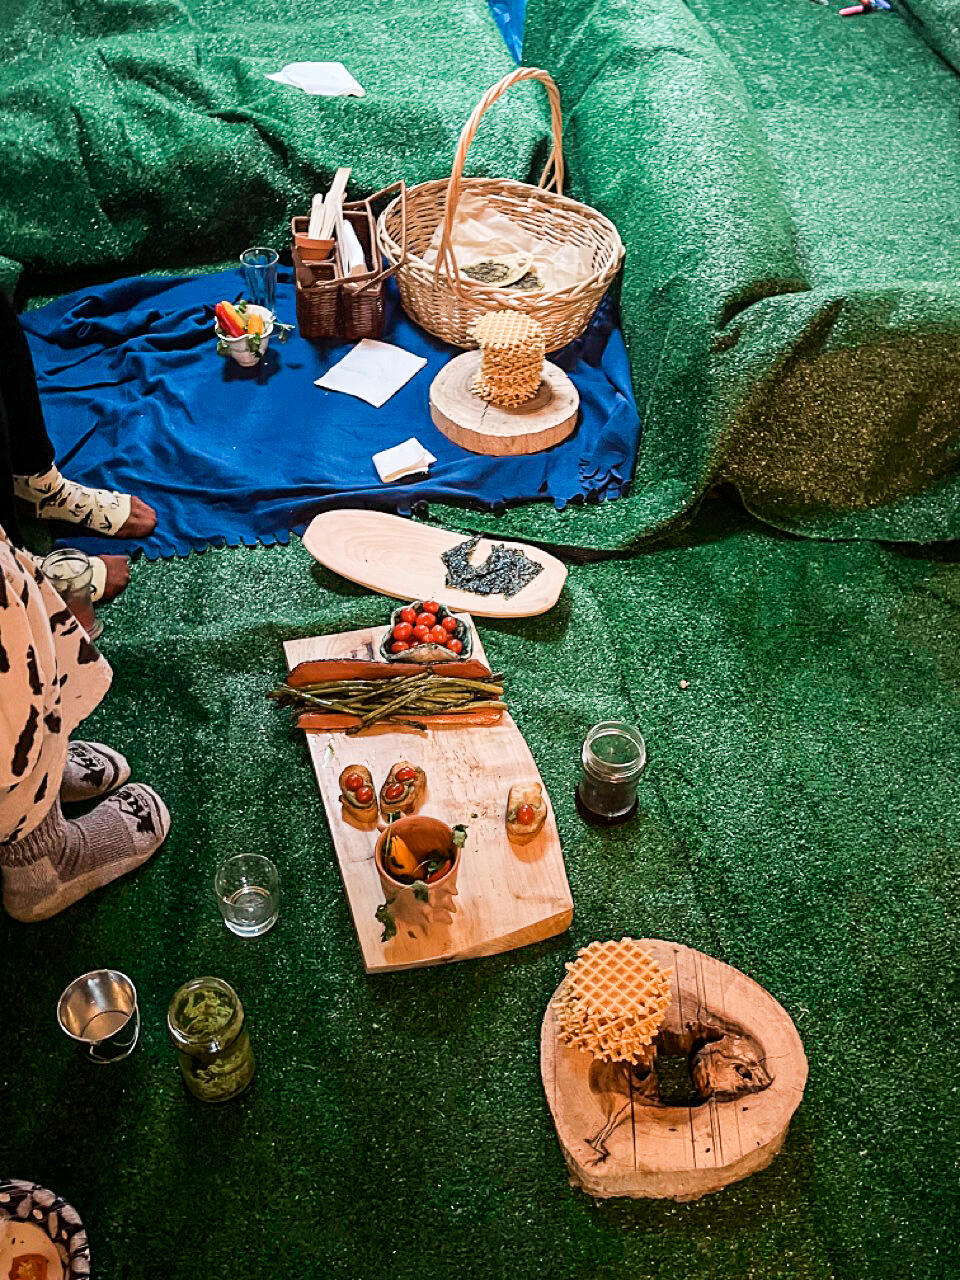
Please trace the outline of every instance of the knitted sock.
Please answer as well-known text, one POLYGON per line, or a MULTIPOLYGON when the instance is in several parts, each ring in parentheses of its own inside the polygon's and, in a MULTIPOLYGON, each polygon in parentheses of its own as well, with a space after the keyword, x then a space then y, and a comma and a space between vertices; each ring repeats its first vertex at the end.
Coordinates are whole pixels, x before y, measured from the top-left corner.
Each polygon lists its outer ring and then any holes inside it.
POLYGON ((41 519, 57 520, 80 525, 92 531, 109 535, 116 534, 126 522, 131 512, 130 495, 81 485, 64 478, 54 464, 46 473, 38 475, 14 475, 14 485, 16 496, 32 505, 35 515, 41 519))
POLYGON ((58 799, 38 827, 18 841, 0 845, 4 907, 13 918, 28 923, 50 918, 94 890, 141 866, 161 846, 169 830, 170 816, 164 804, 151 788, 131 783, 110 795, 88 814, 77 820, 65 820, 58 799))
POLYGON ((69 745, 60 790, 60 798, 63 803, 77 803, 103 796, 119 787, 129 779, 131 770, 128 763, 124 757, 103 744, 73 741, 69 745))

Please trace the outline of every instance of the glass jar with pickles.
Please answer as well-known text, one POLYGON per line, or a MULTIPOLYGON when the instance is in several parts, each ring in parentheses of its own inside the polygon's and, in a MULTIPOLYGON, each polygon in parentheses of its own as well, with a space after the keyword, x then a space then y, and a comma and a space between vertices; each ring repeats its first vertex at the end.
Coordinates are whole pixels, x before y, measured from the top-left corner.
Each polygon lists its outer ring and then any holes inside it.
POLYGON ((256 1069, 242 1004, 233 989, 221 979, 207 976, 194 979, 180 987, 170 1003, 167 1018, 168 1030, 177 1053, 180 1067, 186 1086, 193 1095, 203 1102, 225 1102, 237 1096, 250 1084, 256 1069))

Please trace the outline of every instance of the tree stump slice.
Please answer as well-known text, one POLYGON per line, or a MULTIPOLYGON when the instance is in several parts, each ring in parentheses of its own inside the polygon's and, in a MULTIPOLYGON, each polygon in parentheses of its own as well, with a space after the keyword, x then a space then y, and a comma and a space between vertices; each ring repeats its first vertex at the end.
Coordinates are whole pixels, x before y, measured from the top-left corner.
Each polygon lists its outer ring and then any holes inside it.
POLYGON ((470 388, 481 363, 480 351, 469 351, 449 361, 434 379, 430 389, 430 410, 434 424, 451 441, 472 452, 495 456, 527 455, 547 449, 569 437, 576 428, 579 409, 579 393, 562 369, 548 361, 544 361, 542 382, 535 397, 517 408, 503 408, 487 403, 470 388))
POLYGON ((719 1190, 768 1166, 782 1146, 792 1117, 803 1096, 808 1069, 802 1043, 790 1016, 768 992, 741 972, 701 952, 674 942, 646 939, 642 941, 663 968, 672 967, 672 1001, 656 1044, 659 1056, 689 1053, 697 1093, 704 1099, 693 1105, 673 1106, 660 1101, 652 1075, 643 1079, 643 1069, 595 1060, 587 1053, 559 1042, 552 1004, 547 1007, 541 1034, 541 1073, 556 1132, 574 1184, 594 1197, 669 1198, 685 1202, 719 1190), (731 1094, 743 1085, 756 1091, 731 1094))

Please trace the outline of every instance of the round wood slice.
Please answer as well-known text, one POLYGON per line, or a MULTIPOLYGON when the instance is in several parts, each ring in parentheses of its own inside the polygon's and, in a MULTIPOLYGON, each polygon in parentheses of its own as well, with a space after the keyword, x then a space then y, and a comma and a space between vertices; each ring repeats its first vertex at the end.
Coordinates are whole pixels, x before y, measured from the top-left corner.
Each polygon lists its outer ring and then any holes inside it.
POLYGON ((433 421, 439 430, 455 443, 472 452, 496 456, 532 454, 557 444, 572 434, 576 426, 579 408, 579 394, 566 374, 554 364, 545 361, 540 388, 535 397, 518 408, 506 409, 489 404, 470 389, 481 362, 480 351, 469 351, 448 362, 433 381, 430 391, 430 408, 433 421))
POLYGON ((808 1071, 802 1044, 790 1016, 770 994, 743 973, 703 953, 674 942, 647 939, 643 942, 663 968, 673 967, 671 1006, 658 1038, 658 1054, 688 1052, 713 1037, 699 1063, 715 1094, 694 1105, 664 1105, 643 1081, 643 1071, 595 1060, 590 1054, 559 1042, 552 1004, 547 1007, 541 1034, 541 1071, 548 1102, 573 1183, 595 1197, 670 1198, 687 1201, 718 1190, 767 1166, 778 1152, 803 1093, 808 1071), (727 1089, 741 1087, 743 1077, 754 1090, 731 1097, 727 1089))

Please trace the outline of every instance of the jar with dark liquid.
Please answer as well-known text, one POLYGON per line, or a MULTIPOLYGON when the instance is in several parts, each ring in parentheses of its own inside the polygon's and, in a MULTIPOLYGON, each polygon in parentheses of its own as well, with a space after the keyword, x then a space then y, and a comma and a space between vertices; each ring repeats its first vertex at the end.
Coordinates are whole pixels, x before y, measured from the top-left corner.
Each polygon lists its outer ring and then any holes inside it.
POLYGON ((582 752, 582 774, 577 789, 577 808, 586 820, 601 825, 612 825, 628 820, 636 810, 637 782, 646 762, 645 741, 634 727, 622 721, 604 721, 591 728, 584 742, 582 752))

